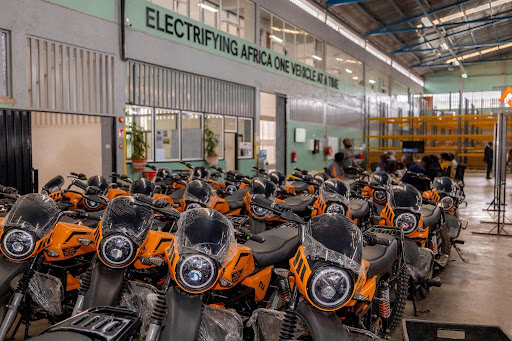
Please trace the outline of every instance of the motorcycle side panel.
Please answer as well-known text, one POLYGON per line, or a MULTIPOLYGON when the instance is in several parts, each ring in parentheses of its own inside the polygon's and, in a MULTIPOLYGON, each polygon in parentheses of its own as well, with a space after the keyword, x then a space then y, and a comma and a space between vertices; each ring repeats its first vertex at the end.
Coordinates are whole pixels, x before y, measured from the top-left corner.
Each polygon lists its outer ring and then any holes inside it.
POLYGON ((109 268, 101 262, 99 260, 94 266, 91 276, 91 282, 89 290, 85 293, 83 310, 99 306, 116 306, 117 301, 123 285, 125 269, 113 269, 109 268))
POLYGON ((296 312, 298 315, 306 325, 311 333, 314 341, 326 341, 337 340, 342 341, 348 339, 348 336, 341 322, 334 312, 326 312, 313 308, 304 301, 299 301, 296 312))
POLYGON ((22 273, 30 267, 30 262, 15 262, 8 259, 4 256, 0 254, 0 296, 3 296, 8 290, 10 286, 11 280, 19 274, 22 273))
POLYGON ((163 331, 161 341, 195 341, 198 339, 200 330, 202 309, 201 295, 190 295, 177 291, 176 287, 170 287, 166 294, 167 312, 167 321, 163 331))

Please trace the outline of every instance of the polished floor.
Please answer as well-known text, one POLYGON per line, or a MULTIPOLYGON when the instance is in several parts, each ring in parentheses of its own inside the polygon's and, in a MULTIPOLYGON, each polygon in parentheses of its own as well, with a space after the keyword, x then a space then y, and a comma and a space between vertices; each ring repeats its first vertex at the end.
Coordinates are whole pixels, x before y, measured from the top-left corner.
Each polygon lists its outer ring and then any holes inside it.
MULTIPOLYGON (((485 211, 493 197, 493 180, 485 180, 484 174, 467 174, 465 181, 466 185, 465 190, 468 206, 460 210, 461 218, 468 221, 468 230, 463 230, 459 239, 465 240, 465 244, 460 246, 467 262, 462 261, 453 249, 449 265, 441 275, 442 284, 441 288, 433 288, 426 299, 418 303, 419 317, 414 317, 412 303, 408 302, 405 314, 406 318, 415 318, 419 319, 462 323, 500 325, 512 336, 512 238, 492 235, 479 235, 472 232, 487 232, 494 228, 496 224, 484 224, 480 221, 491 221, 494 217, 490 212, 485 211)), ((512 178, 508 178, 509 193, 507 197, 509 213, 507 214, 512 220, 512 178)), ((401 330, 394 335, 393 340, 401 340, 401 330)), ((512 225, 504 227, 512 235, 512 225)))

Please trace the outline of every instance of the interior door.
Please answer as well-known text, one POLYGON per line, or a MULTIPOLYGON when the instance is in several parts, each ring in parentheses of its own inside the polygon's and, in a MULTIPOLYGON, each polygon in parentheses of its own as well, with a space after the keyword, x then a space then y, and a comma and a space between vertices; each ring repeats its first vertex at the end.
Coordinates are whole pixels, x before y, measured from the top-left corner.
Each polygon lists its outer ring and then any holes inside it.
POLYGON ((226 132, 224 136, 224 156, 226 163, 226 170, 232 170, 236 169, 236 133, 232 132, 226 132))

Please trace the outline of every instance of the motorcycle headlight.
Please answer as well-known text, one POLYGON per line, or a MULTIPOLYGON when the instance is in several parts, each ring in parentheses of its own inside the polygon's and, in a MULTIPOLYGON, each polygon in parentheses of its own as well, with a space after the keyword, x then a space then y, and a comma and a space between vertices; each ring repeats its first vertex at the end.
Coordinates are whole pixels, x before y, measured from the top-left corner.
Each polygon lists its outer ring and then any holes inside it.
POLYGON ((454 204, 454 202, 453 198, 449 196, 446 196, 442 198, 441 201, 444 210, 448 210, 452 208, 454 204))
POLYGON ((93 201, 89 199, 85 199, 84 204, 88 209, 97 209, 101 204, 99 202, 93 201))
POLYGON ((262 207, 255 205, 251 205, 251 209, 253 214, 258 217, 262 217, 266 215, 268 211, 269 210, 262 207))
POLYGON ((26 231, 18 229, 9 229, 4 235, 2 239, 2 248, 5 253, 11 258, 16 259, 22 259, 30 255, 33 251, 35 247, 36 241, 35 237, 30 233, 26 231))
POLYGON ((236 186, 232 185, 228 185, 225 190, 226 194, 231 195, 235 192, 237 191, 237 190, 236 186))
POLYGON ((375 200, 381 202, 386 201, 387 195, 388 194, 384 191, 381 191, 379 190, 374 192, 374 196, 375 200))
POLYGON ((185 289, 191 292, 198 293, 205 291, 215 284, 218 271, 215 262, 210 258, 201 254, 194 254, 190 255, 185 255, 181 257, 176 267, 176 279, 185 289))
POLYGON ((198 203, 191 203, 187 205, 186 210, 198 208, 199 208, 203 207, 198 203))
POLYGON ((107 237, 102 240, 99 246, 99 254, 103 261, 108 265, 115 267, 123 267, 129 265, 133 260, 136 255, 135 252, 136 247, 132 241, 127 237, 123 235, 115 234, 107 237))
POLYGON ((343 306, 350 298, 352 294, 354 286, 352 277, 346 270, 330 266, 326 266, 315 269, 308 282, 308 295, 315 305, 323 309, 334 310, 343 306))
POLYGON ((416 228, 418 223, 417 218, 414 214, 410 213, 401 213, 403 214, 399 214, 395 220, 395 226, 403 229, 404 233, 404 234, 413 233, 416 228))
POLYGON ((345 213, 345 208, 340 204, 332 203, 334 204, 329 205, 326 211, 327 213, 331 214, 335 214, 344 215, 345 213))

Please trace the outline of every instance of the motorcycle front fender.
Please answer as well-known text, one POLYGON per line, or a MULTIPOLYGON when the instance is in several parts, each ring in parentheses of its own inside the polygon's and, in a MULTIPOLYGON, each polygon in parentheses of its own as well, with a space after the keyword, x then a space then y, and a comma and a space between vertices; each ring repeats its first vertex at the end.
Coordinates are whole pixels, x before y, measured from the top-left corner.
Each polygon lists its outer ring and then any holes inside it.
POLYGON ((167 320, 163 332, 161 340, 164 341, 173 341, 177 340, 182 341, 194 341, 198 340, 201 322, 202 304, 201 295, 190 295, 179 291, 174 287, 170 287, 166 293, 167 313, 167 320))
POLYGON ((339 319, 334 312, 327 312, 316 309, 307 304, 305 301, 300 301, 296 310, 297 315, 300 317, 310 331, 314 341, 323 341, 340 340, 338 341, 348 340, 348 336, 347 333, 339 319))
POLYGON ((445 220, 447 224, 447 228, 448 234, 451 239, 455 239, 459 236, 462 225, 457 217, 453 215, 449 214, 445 214, 445 220))
POLYGON ((6 256, 0 255, 0 297, 4 296, 7 292, 10 286, 11 280, 19 274, 25 272, 30 266, 31 262, 16 262, 12 261, 5 257, 6 256))
POLYGON ((98 261, 93 268, 91 276, 91 284, 84 296, 84 301, 83 310, 99 306, 116 306, 117 301, 123 285, 125 270, 123 269, 113 269, 106 266, 102 262, 98 261))

